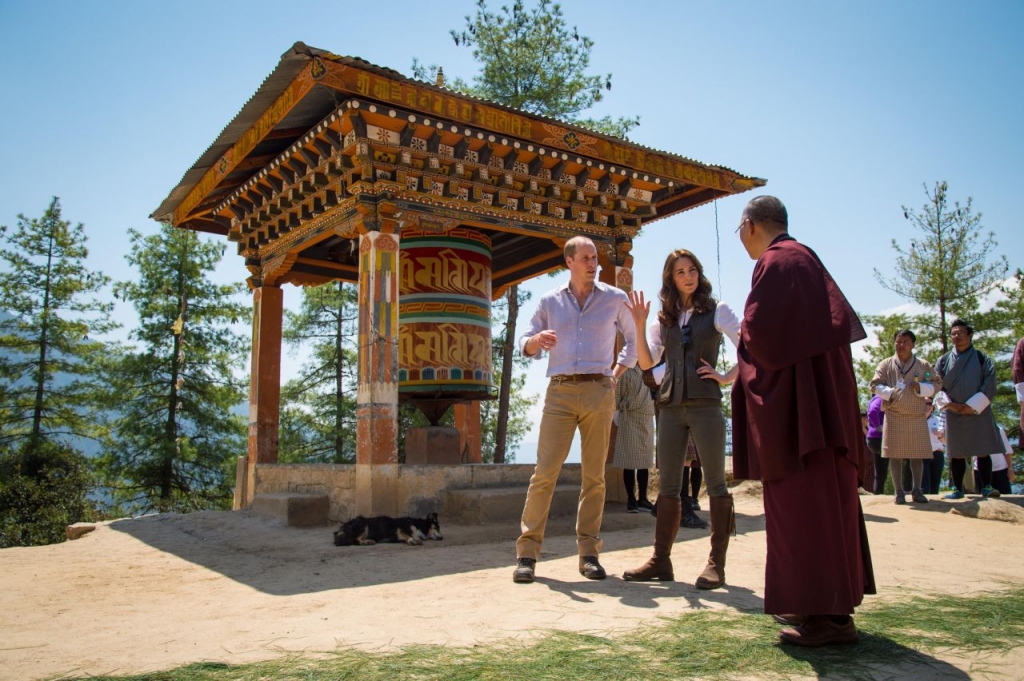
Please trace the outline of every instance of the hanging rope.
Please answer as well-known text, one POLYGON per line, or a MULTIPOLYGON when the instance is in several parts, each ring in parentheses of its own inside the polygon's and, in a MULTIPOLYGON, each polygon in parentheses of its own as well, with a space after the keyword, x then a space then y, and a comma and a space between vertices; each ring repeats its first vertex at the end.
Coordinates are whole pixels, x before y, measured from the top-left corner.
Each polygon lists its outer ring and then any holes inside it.
MULTIPOLYGON (((722 266, 720 240, 719 224, 717 206, 717 199, 713 203, 715 219, 716 243, 717 268, 718 288, 718 300, 722 300, 722 293, 721 274, 722 266)), ((719 363, 725 362, 725 339, 720 340, 719 353, 719 363)))

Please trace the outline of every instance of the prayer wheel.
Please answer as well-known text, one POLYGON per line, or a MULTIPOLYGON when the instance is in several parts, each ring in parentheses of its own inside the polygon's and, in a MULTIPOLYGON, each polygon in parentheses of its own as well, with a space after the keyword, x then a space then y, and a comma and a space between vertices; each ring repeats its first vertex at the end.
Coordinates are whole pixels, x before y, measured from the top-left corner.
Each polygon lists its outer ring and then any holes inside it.
POLYGON ((491 292, 491 243, 488 237, 471 229, 460 227, 437 233, 407 228, 402 230, 400 244, 399 321, 399 396, 402 401, 416 403, 434 424, 449 406, 455 402, 492 398, 492 356, 490 310, 491 292))

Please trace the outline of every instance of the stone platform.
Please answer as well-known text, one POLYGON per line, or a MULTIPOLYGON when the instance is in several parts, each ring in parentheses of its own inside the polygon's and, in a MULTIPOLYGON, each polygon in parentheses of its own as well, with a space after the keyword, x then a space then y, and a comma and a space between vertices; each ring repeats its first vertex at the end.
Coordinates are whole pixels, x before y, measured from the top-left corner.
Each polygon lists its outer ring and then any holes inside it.
MULTIPOLYGON (((467 525, 516 522, 521 516, 525 503, 527 487, 523 486, 493 488, 448 490, 445 494, 443 516, 448 522, 467 525)), ((580 491, 579 484, 556 485, 550 509, 550 517, 556 517, 567 515, 576 515, 580 491)))
POLYGON ((324 525, 328 522, 329 499, 326 494, 309 494, 285 492, 276 493, 261 493, 256 495, 253 501, 252 508, 253 512, 261 516, 283 520, 288 526, 307 526, 324 525))

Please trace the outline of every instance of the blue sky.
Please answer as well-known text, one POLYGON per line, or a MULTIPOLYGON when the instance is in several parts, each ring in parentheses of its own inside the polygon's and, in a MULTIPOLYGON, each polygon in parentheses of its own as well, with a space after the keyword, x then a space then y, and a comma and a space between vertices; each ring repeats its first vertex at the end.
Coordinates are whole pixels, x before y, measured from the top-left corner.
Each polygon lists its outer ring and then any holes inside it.
MULTIPOLYGON (((913 234, 900 206, 919 209, 926 199, 922 185, 947 180, 953 199, 971 198, 1014 268, 1023 266, 1024 239, 1018 197, 1024 186, 1024 144, 1018 127, 1024 118, 1024 1, 967 3, 944 0, 888 2, 722 2, 568 0, 561 3, 568 22, 593 39, 592 71, 613 74, 613 87, 594 115, 640 115, 632 141, 767 179, 765 192, 779 196, 789 207, 792 234, 815 248, 859 312, 873 314, 891 310, 906 302, 876 283, 871 268, 890 269, 896 263, 890 240, 907 243, 913 234)), ((157 227, 148 217, 276 66, 280 55, 297 41, 409 73, 413 57, 469 79, 476 70, 469 51, 454 45, 447 32, 475 10, 473 1, 326 2, 91 0, 0 0, 0 160, 0 224, 15 226, 18 212, 38 218, 54 195, 60 197, 66 219, 86 224, 92 266, 120 280, 133 276, 125 261, 128 228, 147 232, 157 227)), ((653 295, 666 252, 685 247, 699 255, 721 299, 741 309, 753 266, 733 232, 748 194, 720 201, 711 205, 649 225, 634 244, 636 286, 653 295)), ((242 281, 248 274, 231 248, 217 277, 242 281)), ((543 365, 530 373, 529 389, 543 390, 543 365)), ((539 294, 556 283, 544 277, 529 287, 539 294)), ((286 289, 286 305, 298 302, 298 289, 286 289)), ((130 310, 119 311, 123 322, 134 321, 130 310)), ((519 461, 532 460, 532 452, 520 451, 519 461)))

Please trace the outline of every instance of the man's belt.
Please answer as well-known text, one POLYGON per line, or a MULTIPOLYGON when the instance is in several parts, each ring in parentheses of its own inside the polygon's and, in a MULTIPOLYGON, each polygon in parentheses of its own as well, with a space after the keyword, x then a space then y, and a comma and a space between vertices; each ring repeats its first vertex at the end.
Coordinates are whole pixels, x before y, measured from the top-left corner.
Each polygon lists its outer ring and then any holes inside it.
POLYGON ((576 383, 581 382, 597 382, 607 377, 603 374, 592 373, 590 374, 582 374, 556 375, 551 378, 552 381, 557 383, 568 382, 576 383))

